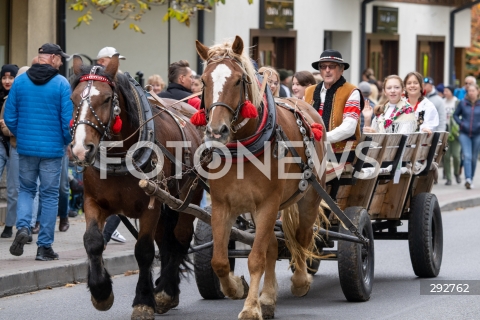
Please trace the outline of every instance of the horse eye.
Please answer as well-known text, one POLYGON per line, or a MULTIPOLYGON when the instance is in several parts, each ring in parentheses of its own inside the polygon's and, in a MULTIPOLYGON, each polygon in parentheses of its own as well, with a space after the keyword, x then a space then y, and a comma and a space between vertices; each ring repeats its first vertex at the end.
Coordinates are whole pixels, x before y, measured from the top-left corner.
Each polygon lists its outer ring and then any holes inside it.
POLYGON ((240 85, 241 81, 241 79, 240 79, 236 82, 235 86, 236 86, 240 85))
POLYGON ((105 101, 103 102, 106 104, 110 102, 111 98, 112 97, 107 97, 105 101))

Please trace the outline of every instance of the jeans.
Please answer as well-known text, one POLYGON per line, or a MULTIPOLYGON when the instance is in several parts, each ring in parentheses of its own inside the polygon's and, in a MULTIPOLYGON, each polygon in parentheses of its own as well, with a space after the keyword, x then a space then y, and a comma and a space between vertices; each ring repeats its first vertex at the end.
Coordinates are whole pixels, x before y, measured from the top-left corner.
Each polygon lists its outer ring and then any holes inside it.
POLYGON ((4 168, 8 166, 9 158, 6 151, 4 146, 3 143, 0 143, 0 178, 3 174, 4 168))
POLYGON ((119 215, 112 215, 107 218, 103 232, 105 243, 108 243, 110 240, 112 235, 120 224, 121 220, 118 216, 119 215))
POLYGON ((37 180, 39 177, 40 183, 40 231, 38 236, 37 245, 42 246, 47 248, 51 246, 54 240, 54 234, 57 212, 58 214, 58 200, 59 194, 60 174, 62 166, 62 158, 43 158, 23 155, 19 155, 19 178, 20 184, 17 207, 17 229, 26 228, 30 230, 30 226, 32 218, 32 208, 37 189, 37 180))
POLYGON ((65 153, 65 155, 62 159, 62 163, 60 181, 59 195, 58 204, 58 215, 60 218, 64 218, 68 217, 69 202, 70 190, 68 174, 68 168, 69 162, 68 157, 65 153))
MULTIPOLYGON (((20 184, 19 179, 19 156, 16 147, 10 146, 10 157, 7 169, 7 207, 6 226, 10 227, 16 225, 17 215, 17 206, 18 192, 20 184)), ((37 192, 32 209, 32 214, 31 227, 34 227, 37 219, 38 201, 38 190, 37 192)))
MULTIPOLYGON (((5 225, 9 227, 14 226, 17 220, 17 210, 18 190, 20 186, 18 167, 18 155, 17 148, 10 146, 10 159, 8 163, 7 172, 7 218, 5 221, 5 225)), ((38 190, 33 201, 32 212, 32 220, 30 225, 33 229, 37 220, 38 202, 38 190)))
POLYGON ((477 161, 478 161, 478 157, 480 146, 480 135, 469 137, 467 134, 461 133, 459 138, 462 149, 462 153, 464 158, 463 161, 464 170, 466 179, 473 179, 475 173, 477 161))

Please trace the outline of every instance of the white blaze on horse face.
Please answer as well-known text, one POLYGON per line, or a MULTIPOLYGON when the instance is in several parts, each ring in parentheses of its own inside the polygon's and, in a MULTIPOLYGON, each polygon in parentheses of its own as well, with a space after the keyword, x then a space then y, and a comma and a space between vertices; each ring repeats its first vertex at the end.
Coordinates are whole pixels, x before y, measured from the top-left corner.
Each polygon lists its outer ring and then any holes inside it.
POLYGON ((217 102, 219 98, 220 93, 222 93, 223 88, 226 81, 228 77, 230 77, 232 73, 231 69, 229 68, 224 64, 219 64, 211 74, 213 82, 213 103, 217 102))
MULTIPOLYGON (((225 64, 218 64, 214 70, 211 74, 212 79, 213 83, 213 99, 212 103, 214 103, 218 102, 219 97, 223 90, 223 87, 228 77, 230 77, 232 72, 231 71, 225 64)), ((210 114, 213 115, 216 107, 213 107, 210 114)), ((211 123, 213 117, 211 115, 209 123, 211 123)))
MULTIPOLYGON (((75 132, 75 141, 74 146, 72 150, 73 154, 81 161, 85 160, 86 153, 88 149, 85 148, 86 128, 87 125, 83 124, 77 126, 75 132)), ((88 101, 85 99, 80 107, 80 113, 77 121, 85 120, 89 109, 88 101)), ((94 96, 99 95, 100 91, 92 84, 89 95, 90 99, 94 96)), ((96 121, 95 119, 91 121, 96 121)))

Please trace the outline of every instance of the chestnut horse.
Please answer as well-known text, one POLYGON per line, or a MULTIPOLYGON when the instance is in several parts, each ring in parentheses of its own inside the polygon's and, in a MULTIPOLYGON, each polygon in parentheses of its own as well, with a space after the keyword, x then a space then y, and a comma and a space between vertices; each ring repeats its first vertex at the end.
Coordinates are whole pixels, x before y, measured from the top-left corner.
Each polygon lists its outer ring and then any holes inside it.
MULTIPOLYGON (((149 207, 150 198, 138 185, 139 179, 130 173, 119 175, 109 175, 102 179, 99 169, 92 166, 98 158, 97 151, 103 148, 100 143, 104 141, 123 141, 123 146, 105 149, 107 157, 125 157, 125 152, 135 143, 139 141, 140 123, 147 124, 149 119, 141 119, 141 111, 137 108, 139 101, 134 88, 125 74, 118 73, 119 60, 116 54, 106 68, 85 66, 79 56, 74 57, 73 66, 76 78, 72 86, 73 90, 71 97, 74 104, 72 127, 72 152, 77 164, 84 167, 84 205, 86 221, 86 231, 84 235, 84 244, 88 257, 89 263, 87 284, 90 290, 92 303, 96 309, 104 311, 111 307, 114 299, 111 278, 104 266, 102 256, 105 246, 102 231, 107 217, 113 214, 120 214, 139 220, 139 230, 135 250, 135 255, 139 268, 139 274, 133 306, 132 319, 154 319, 154 312, 163 313, 179 304, 180 265, 185 263, 189 246, 193 233, 193 216, 174 211, 155 199, 154 208, 149 207), (161 272, 154 289, 151 269, 155 254, 154 240, 160 249, 161 272), (121 121, 115 119, 117 113, 121 121)), ((152 108, 155 134, 154 143, 166 146, 166 141, 182 141, 182 132, 169 112, 152 108)), ((197 129, 187 122, 183 129, 186 139, 192 143, 189 151, 193 154, 201 142, 197 129)), ((182 178, 178 183, 176 196, 183 198, 188 188, 190 179, 182 178)), ((166 160, 162 170, 165 177, 173 176, 175 167, 172 161, 166 160)), ((200 203, 202 192, 199 187, 192 199, 192 203, 200 203)), ((149 158, 146 163, 150 164, 153 160, 149 158)), ((167 148, 174 155, 174 149, 167 148)))
MULTIPOLYGON (((238 319, 252 319, 273 318, 277 296, 277 284, 275 272, 275 265, 278 254, 278 244, 274 232, 274 228, 278 211, 284 209, 291 216, 284 216, 283 220, 286 242, 292 254, 292 260, 295 264, 295 270, 291 280, 291 292, 297 296, 305 296, 309 290, 312 279, 307 272, 306 260, 312 252, 314 223, 324 215, 320 205, 322 199, 309 184, 303 192, 298 193, 301 170, 297 163, 283 163, 278 159, 283 152, 279 151, 275 158, 275 148, 265 148, 265 152, 256 158, 264 163, 268 153, 272 154, 269 178, 250 161, 242 163, 244 178, 237 176, 240 159, 233 163, 228 172, 220 178, 210 180, 212 207, 212 227, 214 247, 211 265, 220 281, 222 292, 231 299, 246 299, 243 310, 239 314, 238 319), (230 230, 237 217, 246 211, 252 214, 256 228, 255 239, 247 261, 251 280, 249 288, 244 279, 230 273, 228 250, 230 230), (283 172, 296 175, 296 179, 289 179, 278 175, 280 165, 285 167, 283 172), (286 230, 290 222, 297 220, 290 235, 286 230), (263 289, 260 293, 260 280, 265 272, 263 289)), ((243 40, 238 35, 233 43, 228 42, 209 48, 197 41, 196 46, 197 52, 205 62, 205 70, 202 76, 204 85, 203 102, 206 118, 206 142, 214 145, 218 142, 225 145, 248 140, 257 133, 262 117, 248 119, 240 109, 251 103, 261 112, 262 95, 252 62, 244 50, 243 40)), ((321 129, 318 141, 301 133, 293 112, 276 105, 276 128, 281 128, 290 142, 300 142, 300 147, 295 146, 296 153, 301 156, 303 163, 308 162, 302 142, 314 143, 311 149, 323 163, 324 145, 326 137, 325 130, 321 129)), ((309 104, 300 100, 278 100, 288 105, 307 120, 308 126, 314 123, 323 126, 322 118, 309 104)), ((322 177, 318 179, 324 188, 326 180, 322 177)), ((208 174, 218 172, 210 169, 208 174)), ((287 149, 291 158, 292 150, 287 149)))

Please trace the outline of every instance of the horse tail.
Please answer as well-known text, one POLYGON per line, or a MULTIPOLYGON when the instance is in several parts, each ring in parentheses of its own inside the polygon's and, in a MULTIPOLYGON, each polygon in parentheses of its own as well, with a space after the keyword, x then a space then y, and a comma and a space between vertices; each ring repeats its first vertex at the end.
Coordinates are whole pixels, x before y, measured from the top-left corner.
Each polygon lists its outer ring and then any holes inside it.
POLYGON ((318 208, 318 212, 313 227, 313 233, 309 245, 305 248, 300 245, 296 239, 296 234, 299 224, 299 215, 300 217, 298 206, 296 203, 287 208, 282 211, 282 220, 283 230, 286 241, 286 245, 291 254, 290 267, 294 266, 299 259, 311 260, 312 259, 320 259, 325 256, 321 254, 316 244, 318 240, 325 242, 319 232, 320 228, 328 229, 330 223, 324 212, 324 208, 328 208, 328 206, 322 199, 322 201, 318 208))

